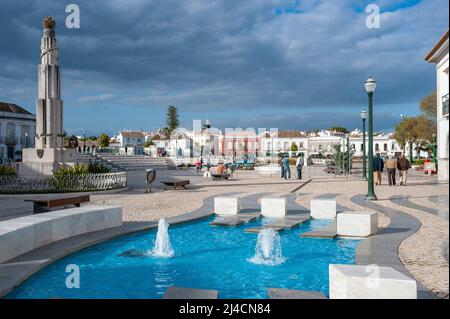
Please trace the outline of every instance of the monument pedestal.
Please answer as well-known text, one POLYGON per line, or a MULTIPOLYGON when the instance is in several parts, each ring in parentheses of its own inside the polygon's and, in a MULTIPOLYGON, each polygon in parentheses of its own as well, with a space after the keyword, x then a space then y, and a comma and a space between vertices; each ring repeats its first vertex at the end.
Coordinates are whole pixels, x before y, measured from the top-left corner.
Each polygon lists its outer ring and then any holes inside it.
POLYGON ((17 164, 16 171, 19 176, 52 175, 54 171, 62 167, 69 166, 73 166, 76 161, 76 149, 54 148, 46 148, 42 149, 28 148, 23 150, 23 162, 17 164))

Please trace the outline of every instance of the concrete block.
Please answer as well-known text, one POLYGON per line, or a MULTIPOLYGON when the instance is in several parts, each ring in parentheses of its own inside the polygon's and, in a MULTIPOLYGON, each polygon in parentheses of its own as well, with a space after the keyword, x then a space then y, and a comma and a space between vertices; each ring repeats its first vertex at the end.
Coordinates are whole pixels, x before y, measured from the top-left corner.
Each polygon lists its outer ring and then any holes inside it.
POLYGON ((262 198, 261 201, 261 213, 263 217, 270 218, 283 218, 286 216, 287 212, 287 203, 286 198, 262 198))
POLYGON ((33 216, 26 217, 20 218, 20 221, 26 222, 34 224, 35 232, 35 241, 36 247, 40 247, 53 242, 52 229, 52 224, 53 218, 49 217, 43 218, 37 218, 33 216))
POLYGON ((214 200, 214 212, 219 215, 237 215, 240 211, 242 207, 241 204, 240 198, 236 197, 215 197, 214 200))
POLYGON ((332 219, 336 218, 336 200, 334 199, 313 199, 310 201, 311 217, 311 218, 316 219, 332 219))
POLYGON ((376 212, 362 211, 345 211, 337 215, 337 235, 341 236, 366 237, 378 233, 378 215, 376 212))
POLYGON ((13 229, 0 229, 0 263, 2 263, 17 256, 17 253, 20 251, 19 244, 18 232, 13 229))
POLYGON ((2 222, 0 224, 0 229, 11 230, 17 233, 18 246, 15 246, 16 250, 16 256, 20 255, 36 248, 35 237, 35 229, 34 224, 31 223, 17 222, 13 219, 8 221, 2 222))
POLYGON ((329 291, 330 299, 417 299, 417 285, 416 281, 391 267, 382 267, 375 265, 364 266, 358 265, 345 265, 329 264, 329 291))

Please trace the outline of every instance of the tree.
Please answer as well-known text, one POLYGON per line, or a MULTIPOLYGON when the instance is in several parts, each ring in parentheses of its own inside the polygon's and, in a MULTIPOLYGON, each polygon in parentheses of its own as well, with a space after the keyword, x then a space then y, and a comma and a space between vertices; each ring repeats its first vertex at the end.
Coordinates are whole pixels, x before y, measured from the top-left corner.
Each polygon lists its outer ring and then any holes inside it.
POLYGON ((292 143, 291 147, 290 148, 291 151, 293 152, 297 152, 298 151, 298 147, 296 143, 292 143))
POLYGON ((330 131, 332 131, 344 133, 349 133, 349 131, 344 127, 339 126, 335 126, 331 128, 330 127, 330 131))
POLYGON ((108 147, 109 145, 109 143, 110 139, 108 135, 104 133, 103 133, 98 137, 98 141, 97 139, 99 145, 101 146, 99 147, 108 147))
POLYGON ((420 103, 420 109, 423 114, 428 118, 434 122, 438 121, 437 120, 437 97, 436 90, 429 95, 421 100, 420 103))
POLYGON ((341 147, 343 146, 339 144, 335 144, 333 145, 332 146, 333 152, 332 159, 335 166, 335 170, 341 172, 341 173, 345 172, 349 172, 352 164, 352 159, 355 153, 355 150, 351 147, 349 151, 350 163, 350 167, 348 167, 349 162, 348 158, 347 151, 342 152, 341 147))
POLYGON ((76 136, 74 135, 69 136, 71 137, 65 137, 65 147, 68 148, 77 148, 78 146, 78 140, 76 136))
POLYGON ((149 147, 154 145, 154 144, 152 140, 148 140, 148 141, 144 143, 144 147, 149 147))
POLYGON ((416 144, 416 150, 422 149, 427 147, 426 145, 433 141, 432 135, 436 130, 436 123, 425 115, 422 115, 414 117, 405 117, 401 122, 396 125, 395 130, 394 137, 404 150, 407 143, 409 146, 410 154, 410 158, 412 158, 412 150, 413 144, 416 144))
POLYGON ((167 114, 167 118, 166 122, 167 128, 169 135, 170 136, 173 131, 179 126, 179 122, 177 108, 174 106, 168 106, 167 114))

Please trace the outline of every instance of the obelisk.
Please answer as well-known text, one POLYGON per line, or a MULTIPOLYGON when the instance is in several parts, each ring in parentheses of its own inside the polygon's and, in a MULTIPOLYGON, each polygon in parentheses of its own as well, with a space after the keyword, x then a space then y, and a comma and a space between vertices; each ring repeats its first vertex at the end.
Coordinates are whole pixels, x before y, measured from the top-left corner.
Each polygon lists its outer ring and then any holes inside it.
POLYGON ((36 104, 36 119, 37 123, 36 130, 36 148, 40 149, 51 148, 61 148, 64 146, 63 117, 63 103, 61 100, 61 82, 59 64, 59 51, 57 41, 55 37, 55 20, 51 17, 46 17, 43 22, 44 28, 41 44, 40 63, 38 67, 38 96, 36 104))
POLYGON ((43 21, 43 35, 41 39, 41 44, 40 63, 38 66, 38 96, 36 102, 36 126, 35 149, 23 149, 23 163, 17 167, 19 175, 50 175, 61 166, 72 165, 75 160, 76 152, 72 149, 64 149, 63 108, 63 103, 61 99, 61 81, 59 61, 59 49, 55 34, 56 23, 53 17, 45 17, 43 21))

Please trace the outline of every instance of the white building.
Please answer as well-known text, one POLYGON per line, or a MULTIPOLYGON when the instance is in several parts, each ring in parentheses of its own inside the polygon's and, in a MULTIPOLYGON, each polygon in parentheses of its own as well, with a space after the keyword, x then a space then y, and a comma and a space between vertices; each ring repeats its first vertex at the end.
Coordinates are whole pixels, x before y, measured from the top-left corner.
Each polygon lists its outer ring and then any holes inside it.
POLYGON ((143 154, 143 150, 145 141, 145 136, 143 132, 125 131, 120 131, 117 137, 117 141, 120 143, 119 154, 124 155, 139 155, 143 154))
POLYGON ((0 163, 5 163, 9 161, 16 161, 21 160, 22 157, 21 152, 23 148, 33 148, 35 143, 36 125, 36 119, 35 115, 15 104, 0 102, 0 163))
POLYGON ((444 35, 427 55, 425 60, 436 65, 437 99, 437 142, 438 146, 437 150, 438 166, 438 178, 441 180, 449 180, 449 35, 448 30, 444 35))

